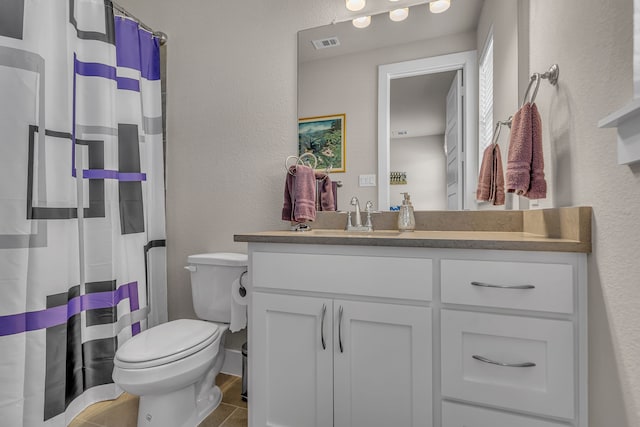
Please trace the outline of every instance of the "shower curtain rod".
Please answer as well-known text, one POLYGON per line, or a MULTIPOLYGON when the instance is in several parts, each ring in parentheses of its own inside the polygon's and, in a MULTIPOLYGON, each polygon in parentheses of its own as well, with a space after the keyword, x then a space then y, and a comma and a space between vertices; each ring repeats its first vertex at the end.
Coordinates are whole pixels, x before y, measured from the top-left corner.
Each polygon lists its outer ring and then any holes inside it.
POLYGON ((123 7, 118 4, 114 1, 111 1, 113 9, 121 13, 125 16, 133 19, 138 22, 139 25, 144 29, 150 32, 155 37, 159 39, 160 45, 164 45, 168 42, 168 37, 166 33, 159 31, 155 31, 150 27, 143 22, 138 18, 129 12, 123 7))

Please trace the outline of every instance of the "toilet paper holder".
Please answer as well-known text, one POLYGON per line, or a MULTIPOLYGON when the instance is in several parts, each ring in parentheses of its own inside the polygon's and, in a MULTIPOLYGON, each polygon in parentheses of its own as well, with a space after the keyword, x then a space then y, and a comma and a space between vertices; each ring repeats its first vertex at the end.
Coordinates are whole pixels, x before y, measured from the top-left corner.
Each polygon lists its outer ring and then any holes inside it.
POLYGON ((239 279, 239 285, 240 283, 239 292, 240 296, 244 298, 245 297, 247 292, 245 287, 244 286, 243 282, 243 278, 248 272, 248 270, 245 270, 241 275, 239 279))

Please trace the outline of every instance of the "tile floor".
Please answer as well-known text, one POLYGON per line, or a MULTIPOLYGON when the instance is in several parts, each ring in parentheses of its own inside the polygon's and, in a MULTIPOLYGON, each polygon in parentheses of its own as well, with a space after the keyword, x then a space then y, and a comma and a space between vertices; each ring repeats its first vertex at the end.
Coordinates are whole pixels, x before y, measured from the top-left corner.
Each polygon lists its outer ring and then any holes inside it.
MULTIPOLYGON (((136 427, 138 400, 136 396, 125 393, 115 400, 100 402, 90 406, 72 421, 69 427, 136 427)), ((241 388, 241 378, 225 374, 219 374, 215 381, 223 392, 222 404, 202 422, 198 427, 244 427, 248 426, 247 403, 240 398, 241 388)))

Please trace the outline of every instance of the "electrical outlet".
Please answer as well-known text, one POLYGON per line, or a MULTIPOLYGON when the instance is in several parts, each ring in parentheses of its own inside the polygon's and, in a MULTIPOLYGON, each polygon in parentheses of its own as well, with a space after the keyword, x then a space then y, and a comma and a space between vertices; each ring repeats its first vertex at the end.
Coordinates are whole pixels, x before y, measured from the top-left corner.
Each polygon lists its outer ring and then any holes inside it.
POLYGON ((376 175, 374 174, 369 174, 365 175, 359 175, 359 186, 362 187, 372 187, 376 186, 376 175))

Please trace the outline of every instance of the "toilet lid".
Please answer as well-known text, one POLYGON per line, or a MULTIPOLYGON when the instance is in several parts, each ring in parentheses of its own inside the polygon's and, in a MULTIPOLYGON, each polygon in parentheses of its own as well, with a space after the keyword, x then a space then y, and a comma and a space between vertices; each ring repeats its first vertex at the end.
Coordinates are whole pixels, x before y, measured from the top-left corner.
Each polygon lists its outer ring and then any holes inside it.
POLYGON ((213 323, 199 320, 187 319, 180 319, 161 324, 146 330, 128 340, 117 350, 114 360, 114 364, 120 367, 137 368, 157 366, 175 361, 189 356, 201 350, 211 344, 220 334, 219 327, 213 323))
POLYGON ((246 267, 248 263, 248 257, 246 254, 234 253, 204 253, 202 254, 197 254, 188 256, 188 262, 191 264, 204 264, 221 266, 242 267, 246 267))

